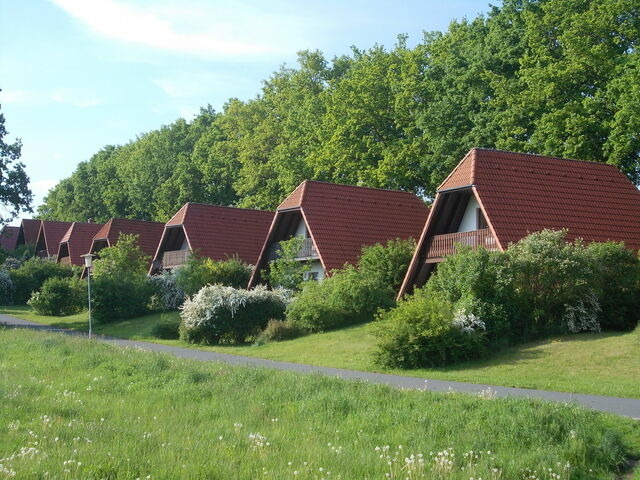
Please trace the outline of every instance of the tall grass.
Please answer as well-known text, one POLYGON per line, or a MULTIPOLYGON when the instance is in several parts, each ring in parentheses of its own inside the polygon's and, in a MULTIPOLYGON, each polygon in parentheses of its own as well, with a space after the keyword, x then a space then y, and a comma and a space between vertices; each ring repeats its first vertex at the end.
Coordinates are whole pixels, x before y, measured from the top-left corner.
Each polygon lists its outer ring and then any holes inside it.
POLYGON ((194 362, 58 335, 27 331, 1 330, 0 339, 0 477, 108 479, 124 478, 299 479, 382 479, 386 478, 475 479, 573 479, 614 478, 613 473, 624 458, 640 450, 640 430, 635 422, 571 406, 524 400, 396 390, 391 388, 290 373, 194 362))

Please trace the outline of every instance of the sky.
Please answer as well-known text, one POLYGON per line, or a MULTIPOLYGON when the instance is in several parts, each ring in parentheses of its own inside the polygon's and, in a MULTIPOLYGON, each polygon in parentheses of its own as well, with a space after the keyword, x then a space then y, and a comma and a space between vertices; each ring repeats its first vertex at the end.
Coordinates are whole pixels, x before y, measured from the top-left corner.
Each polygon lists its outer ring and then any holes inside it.
POLYGON ((40 205, 49 188, 72 173, 79 162, 87 160, 105 145, 124 144, 141 134, 170 123, 181 117, 190 120, 201 106, 212 105, 218 112, 229 98, 250 99, 259 94, 262 82, 283 64, 295 65, 297 51, 319 49, 329 58, 350 52, 350 46, 366 49, 378 44, 393 48, 398 34, 408 34, 410 46, 420 41, 424 31, 445 30, 452 19, 472 18, 489 10, 489 4, 483 0, 329 0, 312 2, 304 0, 226 0, 0 0, 0 112, 5 115, 5 126, 10 135, 4 141, 23 140, 22 155, 35 197, 34 206, 40 205))

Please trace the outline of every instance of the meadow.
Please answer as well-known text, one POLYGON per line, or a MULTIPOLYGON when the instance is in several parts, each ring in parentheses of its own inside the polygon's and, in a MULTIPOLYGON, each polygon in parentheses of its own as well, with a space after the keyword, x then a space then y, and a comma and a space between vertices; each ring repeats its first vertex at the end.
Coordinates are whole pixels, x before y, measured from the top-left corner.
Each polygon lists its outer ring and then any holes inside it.
POLYGON ((269 479, 419 479, 615 479, 627 459, 640 455, 640 426, 635 421, 572 406, 525 399, 495 399, 489 394, 478 396, 411 391, 315 376, 189 361, 57 334, 7 329, 0 331, 0 477, 84 479, 150 478, 269 479))
MULTIPOLYGON (((365 371, 392 373, 427 378, 559 391, 634 398, 640 398, 640 328, 633 332, 586 333, 560 336, 511 348, 487 359, 463 363, 439 369, 393 370, 376 367, 371 359, 376 344, 366 324, 325 333, 315 334, 288 341, 268 343, 264 345, 216 346, 193 345, 179 340, 166 340, 155 337, 153 327, 165 318, 177 318, 177 312, 163 314, 157 314, 101 325, 94 325, 95 332, 122 338, 141 340, 233 354, 251 356, 274 360, 365 371)), ((0 307, 0 312, 41 323, 83 331, 87 330, 88 318, 86 313, 65 317, 49 317, 37 315, 27 307, 0 307)))

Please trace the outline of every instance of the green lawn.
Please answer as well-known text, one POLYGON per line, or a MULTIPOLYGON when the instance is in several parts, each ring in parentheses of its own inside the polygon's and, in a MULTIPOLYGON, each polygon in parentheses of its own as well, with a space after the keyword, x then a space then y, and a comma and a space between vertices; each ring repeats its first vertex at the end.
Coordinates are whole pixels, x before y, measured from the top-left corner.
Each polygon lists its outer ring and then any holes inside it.
MULTIPOLYGON (((144 340, 234 354, 315 365, 358 370, 394 373, 429 378, 561 391, 636 398, 640 398, 640 332, 566 335, 546 341, 527 344, 501 353, 487 360, 470 362, 443 369, 397 370, 384 370, 373 365, 371 355, 375 347, 374 339, 369 335, 367 326, 358 326, 327 333, 311 335, 293 340, 257 346, 194 346, 178 340, 159 340, 151 334, 152 327, 161 319, 161 313, 139 318, 95 327, 95 332, 119 337, 144 340)), ((69 317, 44 317, 36 315, 26 307, 3 307, 0 312, 35 321, 68 328, 86 330, 87 313, 69 317)), ((174 317, 177 313, 164 314, 174 317)))
POLYGON ((22 330, 0 330, 0 477, 31 478, 276 479, 365 479, 403 478, 512 480, 530 478, 543 480, 614 479, 624 459, 640 455, 640 423, 572 406, 525 399, 492 399, 477 396, 410 391, 316 376, 192 361, 60 335, 22 330))

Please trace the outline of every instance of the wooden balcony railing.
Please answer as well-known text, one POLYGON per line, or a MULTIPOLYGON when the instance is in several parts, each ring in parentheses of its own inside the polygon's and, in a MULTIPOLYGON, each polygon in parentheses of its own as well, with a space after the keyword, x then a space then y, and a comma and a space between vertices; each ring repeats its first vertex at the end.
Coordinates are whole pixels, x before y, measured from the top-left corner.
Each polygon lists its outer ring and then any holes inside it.
POLYGON ((60 258, 59 263, 63 265, 71 265, 71 258, 67 256, 68 257, 64 257, 60 258))
MULTIPOLYGON (((318 259, 319 256, 312 239, 310 238, 304 238, 302 245, 300 249, 296 254, 295 259, 300 260, 318 259)), ((279 258, 280 252, 280 242, 272 244, 269 248, 267 256, 268 262, 279 258)))
POLYGON ((455 253, 457 245, 475 249, 482 246, 488 250, 497 250, 498 248, 496 241, 489 229, 482 229, 465 232, 460 232, 438 235, 433 236, 429 247, 427 251, 427 258, 440 258, 455 253))
POLYGON ((178 267, 185 263, 189 255, 190 251, 188 250, 180 250, 176 251, 167 251, 163 253, 161 263, 161 269, 170 269, 178 267))

